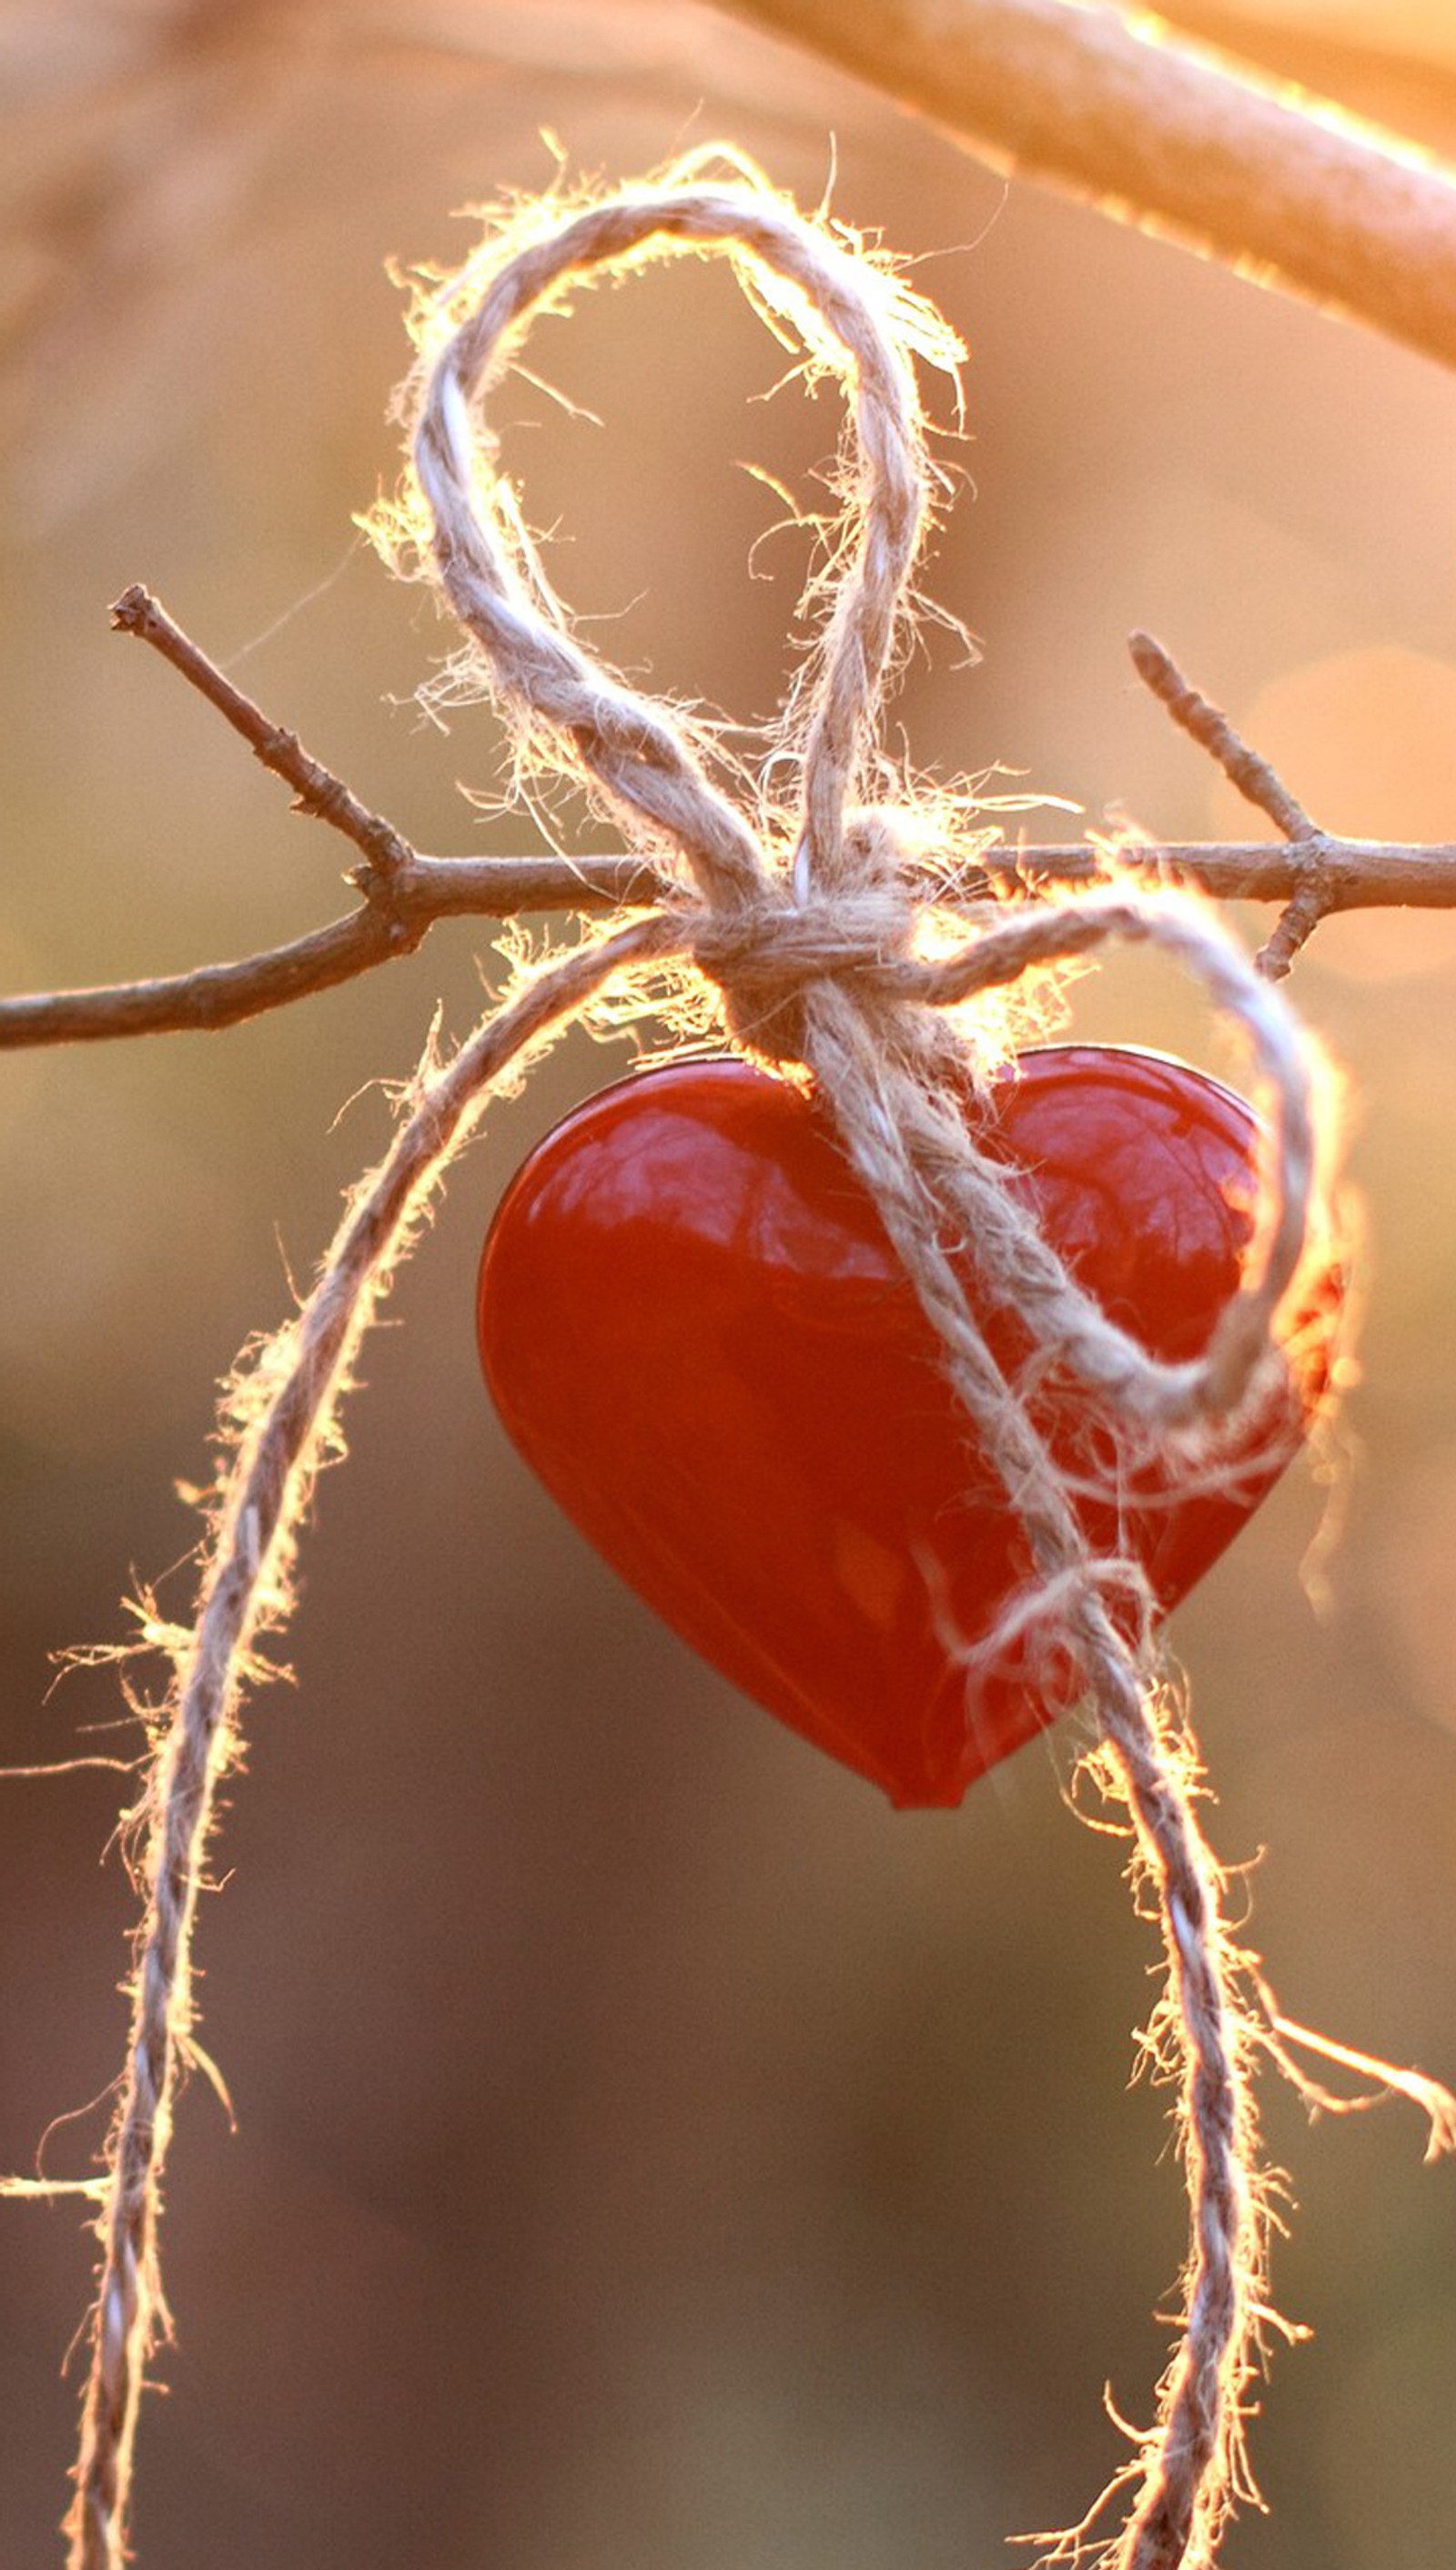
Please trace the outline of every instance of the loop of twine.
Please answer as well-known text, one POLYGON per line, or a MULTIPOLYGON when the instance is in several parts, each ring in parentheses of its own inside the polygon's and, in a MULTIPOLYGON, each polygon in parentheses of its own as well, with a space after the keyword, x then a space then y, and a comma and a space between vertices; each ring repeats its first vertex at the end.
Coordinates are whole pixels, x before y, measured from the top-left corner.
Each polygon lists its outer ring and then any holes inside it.
POLYGON ((691 183, 630 190, 572 212, 536 208, 442 297, 415 386, 412 455, 435 577, 519 735, 520 755, 588 779, 636 843, 681 859, 687 875, 679 922, 697 966, 720 990, 728 1029, 750 1053, 805 1067, 916 1290, 955 1390, 1029 1539, 1045 1622, 1070 1656, 1117 1771, 1160 1902, 1183 2067, 1183 2132, 1194 2209, 1184 2339, 1164 2385, 1161 2422, 1135 2466, 1143 2490, 1116 2550, 1122 2570, 1166 2570, 1208 2559, 1245 2475, 1240 2432, 1263 2283, 1264 2229, 1236 1955, 1218 1917, 1219 1876, 1194 1815, 1190 1757, 1154 1660, 1146 1598, 1126 1633, 1109 1607, 1128 1565, 1095 1560, 1025 1389, 1007 1381, 991 1356, 948 1242, 972 1244, 979 1285, 1023 1316, 1043 1366, 1077 1376, 1118 1427, 1165 1443, 1183 1431, 1220 1432, 1282 1376, 1275 1319, 1299 1269, 1317 1195, 1311 1053, 1292 1014, 1202 905, 1116 879, 1086 898, 988 914, 955 954, 933 951, 899 850, 916 836, 885 798, 879 719, 929 511, 931 479, 911 350, 936 345, 924 308, 847 241, 806 220, 755 177, 691 183), (811 668, 812 688, 790 698, 779 743, 798 763, 801 798, 788 828, 743 813, 709 772, 709 750, 661 704, 643 700, 580 648, 542 578, 479 410, 533 314, 581 280, 678 247, 728 252, 752 296, 790 311, 812 354, 838 369, 853 422, 854 452, 829 614, 811 668), (1159 943, 1189 967, 1251 1041, 1270 1110, 1246 1270, 1201 1358, 1170 1365, 1150 1357, 1072 1279, 978 1131, 987 1053, 976 1032, 943 1012, 1115 937, 1159 943))

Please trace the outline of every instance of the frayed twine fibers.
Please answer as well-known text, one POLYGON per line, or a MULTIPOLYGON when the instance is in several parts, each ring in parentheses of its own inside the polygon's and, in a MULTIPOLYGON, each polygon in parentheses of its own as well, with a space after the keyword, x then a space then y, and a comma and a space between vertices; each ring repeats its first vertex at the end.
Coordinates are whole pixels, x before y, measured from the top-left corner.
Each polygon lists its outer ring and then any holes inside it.
POLYGON ((1127 1643, 1107 1603, 1129 1593, 1129 1565, 1089 1559, 1071 1499, 1019 1388, 1000 1377, 974 1324, 945 1244, 971 1238, 995 1291, 1024 1315, 1046 1366, 1082 1379, 1131 1443, 1177 1444, 1192 1469, 1216 1476, 1220 1431, 1265 1396, 1282 1368, 1273 1328, 1321 1209, 1311 1054, 1290 1013, 1200 905, 1120 880, 1075 902, 986 908, 969 943, 908 890, 928 851, 947 876, 975 855, 956 804, 896 794, 877 730, 884 689, 913 615, 912 575, 933 488, 911 358, 950 363, 956 352, 936 314, 848 236, 804 220, 754 173, 699 154, 661 185, 517 209, 462 277, 423 308, 407 492, 371 524, 384 550, 435 579, 471 641, 436 694, 495 691, 514 720, 523 776, 554 768, 582 776, 682 885, 678 899, 531 969, 449 1063, 426 1056, 387 1158, 355 1190, 303 1310, 240 1368, 230 1399, 195 1625, 145 1628, 175 1671, 156 1757, 132 1825, 144 1890, 129 2047, 98 2219, 102 2253, 71 2532, 72 2570, 118 2570, 126 2557, 138 2401, 149 2357, 167 2323, 156 2254, 161 2188, 179 2064, 194 2054, 190 1940, 218 1783, 236 1752, 239 1698, 265 1666, 258 1644, 290 1612, 292 1558, 316 1471, 339 1447, 337 1416, 361 1339, 446 1167, 497 1086, 616 980, 688 973, 689 996, 712 984, 739 1044, 812 1078, 937 1331, 948 1372, 1030 1537, 1039 1587, 1015 1612, 1036 1616, 1074 1667, 1094 1725, 1099 1778, 1131 1811, 1138 1884, 1153 1889, 1170 1978, 1146 2046, 1179 2083, 1193 2220, 1183 2334, 1163 2385, 1160 2417, 1113 2486, 1136 2492, 1126 2529, 1095 2546, 1089 2519, 1051 2544, 1051 2559, 1115 2558, 1123 2570, 1210 2563, 1229 2507, 1250 2488, 1242 2451, 1243 2400, 1259 2348, 1266 2222, 1248 2072, 1260 2045, 1325 2105, 1289 2053, 1302 2044, 1407 2092, 1430 2114, 1434 2147, 1456 2145, 1456 2106, 1431 2084, 1329 2045, 1280 2019, 1219 1916, 1220 1876, 1197 1821, 1198 1757, 1156 1656, 1146 1593, 1127 1643), (751 817, 715 779, 709 735, 632 691, 580 648, 551 593, 477 421, 477 405, 533 314, 587 277, 678 247, 728 253, 750 293, 845 383, 853 424, 837 547, 818 587, 831 609, 784 716, 774 772, 791 756, 802 790, 791 815, 759 802, 751 817), (1272 1135, 1249 1270, 1201 1361, 1156 1364, 1079 1291, 979 1146, 967 1106, 1008 1035, 992 1036, 992 994, 1009 1032, 1028 977, 1114 937, 1152 940, 1176 953, 1246 1032, 1262 1071, 1272 1135))
POLYGON ((1303 1252, 1314 1161, 1311 1067, 1293 1018, 1200 910, 1123 890, 987 928, 965 952, 936 965, 917 961, 895 811, 869 799, 884 772, 877 722, 929 511, 930 482, 911 349, 943 347, 930 316, 850 245, 800 218, 760 185, 699 183, 625 194, 552 220, 527 215, 527 238, 488 245, 451 338, 425 359, 412 444, 436 577, 528 750, 589 777, 636 840, 680 858, 696 898, 684 895, 685 944, 723 990, 729 1027, 750 1048, 808 1069, 939 1338, 950 1378, 1027 1532, 1037 1571, 1159 1884, 1185 2061, 1185 2136, 1195 2208, 1186 2329, 1122 2553, 1129 2570, 1167 2570, 1213 2540, 1242 2478, 1239 2414, 1262 2288, 1263 2250, 1244 2027, 1217 1904, 1216 1872, 1192 1813, 1188 1768, 1155 1660, 1146 1596, 1136 1645, 1125 1643, 1108 1607, 1108 1566, 1090 1559, 1069 1493, 1019 1390, 1001 1376, 972 1317, 944 1242, 968 1239, 991 1289, 1021 1311, 1048 1362, 1080 1375, 1122 1419, 1159 1438, 1229 1418, 1278 1365, 1272 1321, 1303 1252), (515 505, 483 459, 472 410, 530 314, 584 276, 666 244, 726 250, 843 377, 855 428, 833 606, 810 676, 789 709, 789 740, 800 757, 801 803, 776 847, 712 782, 705 756, 664 710, 628 691, 580 649, 520 546, 515 505), (1116 934, 1159 939, 1189 961, 1253 1038, 1272 1093, 1277 1147, 1260 1218, 1260 1256, 1199 1362, 1156 1364, 1078 1290, 965 1121, 966 1049, 934 1007, 1116 934))

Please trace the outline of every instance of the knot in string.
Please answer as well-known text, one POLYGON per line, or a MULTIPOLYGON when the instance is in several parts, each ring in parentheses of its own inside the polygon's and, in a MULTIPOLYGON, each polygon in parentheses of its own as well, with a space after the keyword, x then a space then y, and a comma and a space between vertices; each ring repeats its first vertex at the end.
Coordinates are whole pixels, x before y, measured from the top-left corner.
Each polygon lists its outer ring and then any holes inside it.
MULTIPOLYGON (((901 859, 899 836, 888 811, 855 813, 843 827, 839 868, 843 887, 828 898, 818 892, 797 899, 790 880, 776 879, 766 900, 712 904, 695 918, 688 941, 695 964, 719 989, 728 1030, 742 1050, 778 1067, 806 1064, 812 1043, 804 1007, 805 992, 815 983, 836 982, 862 1005, 876 1007, 903 993, 918 906, 901 859)), ((794 868, 802 879, 817 871, 799 859, 794 868)))

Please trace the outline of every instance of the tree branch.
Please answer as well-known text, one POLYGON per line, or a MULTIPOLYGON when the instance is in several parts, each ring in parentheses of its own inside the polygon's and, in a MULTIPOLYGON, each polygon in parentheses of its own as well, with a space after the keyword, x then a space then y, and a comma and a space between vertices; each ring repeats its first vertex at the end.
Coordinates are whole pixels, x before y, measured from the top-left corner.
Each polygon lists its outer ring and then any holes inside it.
MULTIPOLYGON (((221 1030, 342 983, 416 949, 436 920, 453 915, 503 919, 529 912, 589 913, 668 903, 682 888, 670 871, 628 851, 579 859, 545 856, 452 857, 423 854, 237 688, 147 590, 135 585, 111 610, 115 626, 148 642, 224 715, 264 766, 292 787, 295 808, 347 837, 365 859, 348 877, 362 895, 359 909, 304 937, 248 957, 158 979, 0 999, 0 1051, 158 1033, 221 1030)), ((1283 913, 1259 960, 1269 978, 1280 978, 1321 917, 1337 911, 1379 907, 1456 908, 1456 841, 1421 846, 1341 837, 1318 827, 1264 759, 1242 742, 1223 713, 1189 684, 1160 642, 1139 632, 1129 644, 1139 674, 1180 725, 1217 762, 1244 798, 1274 821, 1287 842, 1066 843, 979 847, 949 878, 927 869, 919 886, 927 902, 969 912, 988 901, 1094 887, 1118 869, 1203 891, 1212 900, 1277 902, 1283 913)))
POLYGON ((735 13, 829 57, 945 127, 980 156, 1233 264, 1306 300, 1340 309, 1446 364, 1456 366, 1456 175, 1421 151, 1285 84, 1181 40, 1155 20, 1073 0, 887 0, 883 7, 854 9, 837 0, 725 0, 735 13))
MULTIPOLYGON (((434 921, 450 915, 501 919, 527 912, 594 912, 662 900, 669 885, 640 860, 625 854, 577 861, 533 857, 442 858, 406 853, 396 877, 394 922, 367 906, 301 939, 247 958, 154 980, 0 999, 0 1052, 157 1033, 221 1030, 337 985, 415 949, 434 921)), ((1213 899, 1308 905, 1317 878, 1317 918, 1333 912, 1386 907, 1456 908, 1456 842, 1419 846, 1319 835, 1287 846, 1256 842, 1139 844, 1121 852, 1116 862, 1143 876, 1197 888, 1213 899)), ((1084 888, 1108 879, 1107 848, 1082 841, 982 851, 972 877, 949 891, 927 881, 926 891, 947 907, 966 907, 993 894, 1084 888)))

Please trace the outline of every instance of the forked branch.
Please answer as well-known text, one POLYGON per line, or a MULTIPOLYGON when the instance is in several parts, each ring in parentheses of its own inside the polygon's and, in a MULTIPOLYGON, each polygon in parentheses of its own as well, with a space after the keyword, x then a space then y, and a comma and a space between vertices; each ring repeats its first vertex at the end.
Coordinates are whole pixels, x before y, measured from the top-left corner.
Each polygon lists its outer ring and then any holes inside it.
MULTIPOLYGON (((146 589, 134 585, 111 611, 116 628, 147 642, 221 712, 261 763, 292 789, 294 809, 340 833, 363 860, 346 876, 361 897, 355 910, 300 938, 242 959, 128 984, 0 997, 0 1051, 172 1032, 219 1030, 326 990, 416 950, 436 920, 462 915, 501 920, 526 913, 610 913, 667 900, 676 886, 668 868, 643 855, 466 857, 423 854, 240 690, 146 589)), ((1261 841, 1003 843, 988 829, 974 856, 943 879, 927 872, 921 889, 944 908, 976 910, 987 901, 1094 887, 1116 871, 1199 889, 1213 900, 1275 902, 1283 914, 1259 960, 1272 978, 1281 975, 1320 918, 1340 910, 1456 907, 1456 841, 1421 845, 1342 837, 1317 827, 1263 759, 1241 742, 1224 716, 1194 690, 1152 637, 1136 633, 1130 644, 1138 672, 1192 737, 1220 763, 1233 784, 1285 834, 1282 846, 1261 841)))

